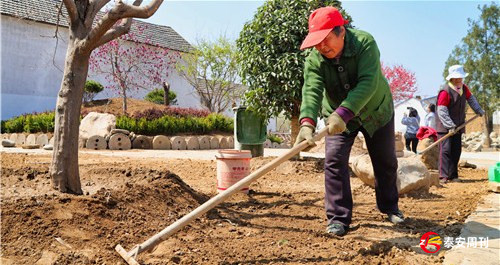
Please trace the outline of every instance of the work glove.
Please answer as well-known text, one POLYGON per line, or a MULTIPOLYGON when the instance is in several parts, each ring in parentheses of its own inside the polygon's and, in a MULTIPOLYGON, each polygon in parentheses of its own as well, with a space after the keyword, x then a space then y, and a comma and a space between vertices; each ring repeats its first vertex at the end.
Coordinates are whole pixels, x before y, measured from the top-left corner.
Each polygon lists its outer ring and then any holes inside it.
POLYGON ((311 125, 302 125, 300 128, 300 129, 295 142, 294 145, 295 146, 301 143, 302 141, 307 140, 308 143, 310 147, 314 147, 316 145, 313 139, 314 127, 311 125))
POLYGON ((346 129, 346 124, 343 120, 342 117, 335 112, 334 112, 328 117, 327 121, 328 133, 329 135, 333 135, 341 133, 345 131, 346 129))
POLYGON ((448 129, 448 133, 455 134, 456 132, 456 127, 451 127, 453 128, 448 129))

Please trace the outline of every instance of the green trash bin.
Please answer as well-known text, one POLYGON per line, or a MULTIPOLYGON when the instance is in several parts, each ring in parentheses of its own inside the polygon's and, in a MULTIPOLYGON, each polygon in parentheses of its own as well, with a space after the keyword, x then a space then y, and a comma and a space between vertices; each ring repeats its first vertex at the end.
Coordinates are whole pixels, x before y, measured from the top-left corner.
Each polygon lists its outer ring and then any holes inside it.
POLYGON ((264 150, 264 142, 266 141, 267 135, 266 129, 267 125, 264 119, 260 116, 255 113, 250 111, 245 107, 232 108, 235 112, 234 125, 234 144, 236 150, 247 150, 251 151, 252 157, 263 156, 264 150))

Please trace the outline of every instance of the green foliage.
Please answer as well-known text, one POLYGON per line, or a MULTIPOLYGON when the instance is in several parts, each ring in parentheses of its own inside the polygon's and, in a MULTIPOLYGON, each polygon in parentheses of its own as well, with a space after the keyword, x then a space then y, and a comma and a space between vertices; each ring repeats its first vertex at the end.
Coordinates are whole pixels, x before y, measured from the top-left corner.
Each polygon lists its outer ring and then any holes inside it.
MULTIPOLYGON (((154 89, 145 96, 144 99, 151 102, 158 104, 162 104, 163 106, 164 100, 164 90, 162 89, 154 89)), ((177 103, 176 96, 177 98, 176 93, 170 90, 169 91, 169 105, 176 105, 177 103)))
POLYGON ((85 103, 93 100, 96 94, 100 93, 104 88, 103 85, 96 81, 92 80, 87 80, 85 84, 84 91, 83 99, 85 103))
POLYGON ((19 133, 24 132, 28 133, 45 132, 54 132, 55 112, 45 112, 43 113, 39 113, 23 115, 16 117, 10 119, 2 122, 2 133, 19 133))
POLYGON ((173 135, 179 133, 195 133, 202 134, 214 132, 233 132, 233 120, 222 115, 213 113, 205 117, 184 117, 164 116, 158 119, 148 120, 145 118, 139 118, 137 119, 125 116, 118 117, 116 123, 116 128, 129 130, 135 132, 136 134, 153 135, 160 134, 173 135))
POLYGON ((202 40, 195 45, 195 49, 190 53, 182 54, 183 62, 176 65, 178 72, 194 87, 196 92, 200 98, 202 105, 207 108, 212 112, 220 113, 227 109, 234 102, 238 101, 244 92, 242 86, 237 83, 239 66, 237 63, 239 55, 234 44, 224 37, 220 37, 217 41, 213 42, 202 40))
POLYGON ((298 115, 301 98, 301 91, 303 84, 303 70, 305 59, 311 50, 300 51, 299 48, 308 31, 308 19, 311 12, 319 7, 328 6, 334 6, 340 9, 345 19, 352 21, 349 15, 342 11, 340 1, 325 0, 298 1, 278 0, 268 0, 259 8, 252 21, 246 23, 237 41, 237 46, 241 54, 240 61, 241 68, 240 75, 249 89, 245 97, 248 106, 256 111, 268 117, 277 116, 284 111, 287 118, 298 115))
POLYGON ((270 141, 274 143, 275 142, 279 144, 280 144, 284 141, 281 138, 276 135, 268 134, 267 137, 270 141))
POLYGON ((447 77, 449 65, 462 64, 469 75, 465 80, 471 90, 486 113, 487 120, 492 121, 488 118, 500 107, 500 90, 499 86, 500 82, 499 68, 500 60, 500 36, 499 26, 500 10, 497 2, 492 2, 491 5, 484 5, 480 7, 481 13, 479 20, 473 20, 469 19, 469 29, 467 34, 451 53, 444 67, 443 76, 447 77))

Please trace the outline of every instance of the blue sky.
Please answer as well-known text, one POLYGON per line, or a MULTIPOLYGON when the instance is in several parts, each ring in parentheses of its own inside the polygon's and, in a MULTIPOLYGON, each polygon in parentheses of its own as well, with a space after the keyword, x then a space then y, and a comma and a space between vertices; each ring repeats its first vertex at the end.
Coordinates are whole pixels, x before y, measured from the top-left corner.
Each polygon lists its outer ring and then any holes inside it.
MULTIPOLYGON (((488 1, 342 1, 343 8, 352 16, 355 27, 370 32, 375 38, 381 52, 381 60, 390 65, 400 64, 416 74, 418 86, 418 95, 427 96, 434 96, 443 81, 442 72, 446 60, 453 49, 467 33, 468 27, 467 18, 477 19, 481 13, 476 6, 491 3, 488 1)), ((235 41, 245 22, 252 19, 258 7, 262 5, 264 1, 170 1, 166 0, 155 15, 146 21, 157 24, 170 26, 189 42, 194 44, 200 38, 212 40, 223 34, 235 41)))

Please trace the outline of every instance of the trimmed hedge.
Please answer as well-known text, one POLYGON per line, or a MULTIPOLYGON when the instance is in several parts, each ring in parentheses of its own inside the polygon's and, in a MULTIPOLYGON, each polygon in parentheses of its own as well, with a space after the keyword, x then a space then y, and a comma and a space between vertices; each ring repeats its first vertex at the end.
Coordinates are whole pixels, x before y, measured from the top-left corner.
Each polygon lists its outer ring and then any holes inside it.
POLYGON ((55 112, 44 112, 40 113, 27 114, 15 117, 5 121, 2 121, 1 128, 1 133, 19 133, 23 132, 30 133, 43 132, 45 133, 54 131, 55 117, 55 112))
MULTIPOLYGON (((133 117, 123 116, 117 117, 116 128, 129 130, 137 134, 153 135, 160 134, 172 135, 178 133, 186 133, 201 134, 215 132, 233 132, 233 119, 224 116, 219 114, 208 114, 203 110, 174 108, 163 111, 155 111, 147 110, 140 114, 141 117, 133 117)), ((39 113, 27 114, 12 118, 5 121, 1 121, 1 133, 21 133, 54 132, 55 114, 54 112, 39 113)))
POLYGON ((233 132, 233 119, 224 116, 219 114, 211 114, 205 117, 183 117, 165 116, 150 120, 143 118, 134 118, 123 116, 118 117, 116 123, 116 128, 131 131, 137 134, 152 135, 162 134, 171 135, 179 133, 185 133, 202 134, 214 132, 233 132))

